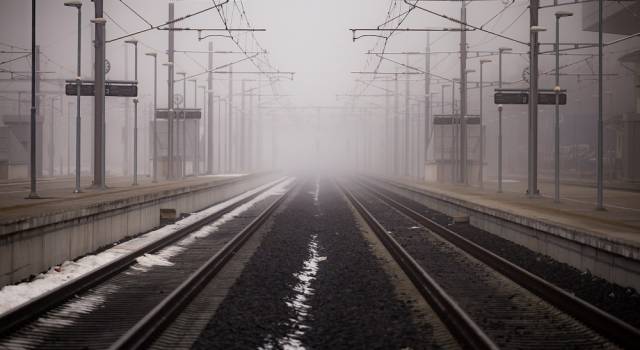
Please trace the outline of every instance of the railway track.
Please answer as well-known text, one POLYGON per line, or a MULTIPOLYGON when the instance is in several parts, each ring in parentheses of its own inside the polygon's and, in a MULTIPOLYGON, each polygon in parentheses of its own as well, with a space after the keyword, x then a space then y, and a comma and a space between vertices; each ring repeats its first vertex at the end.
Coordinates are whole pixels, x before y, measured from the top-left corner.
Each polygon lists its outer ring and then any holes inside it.
POLYGON ((410 200, 400 198, 396 195, 378 190, 367 184, 359 182, 353 191, 346 190, 348 196, 360 213, 403 265, 408 265, 407 273, 415 280, 415 274, 428 274, 439 288, 430 288, 449 296, 434 296, 434 291, 423 293, 438 312, 443 314, 440 299, 448 299, 461 309, 461 315, 456 322, 446 322, 453 327, 452 332, 460 336, 467 345, 476 342, 481 332, 489 341, 484 346, 497 346, 503 348, 564 348, 569 347, 598 348, 635 348, 640 342, 640 332, 635 328, 513 264, 421 214, 417 203, 407 204, 410 200), (474 329, 471 333, 463 330, 474 329))
MULTIPOLYGON (((328 186, 321 192, 318 184, 292 185, 293 181, 280 180, 226 206, 216 213, 188 225, 159 242, 140 249, 76 281, 51 292, 1 319, 0 348, 97 348, 126 349, 190 347, 205 348, 224 339, 217 338, 231 330, 235 337, 256 337, 259 344, 320 344, 337 336, 329 325, 344 321, 337 319, 361 301, 380 312, 379 322, 397 319, 387 308, 396 310, 399 305, 391 293, 382 299, 365 293, 369 274, 375 274, 378 282, 387 278, 364 243, 357 224, 345 198, 377 237, 376 244, 386 250, 430 307, 431 313, 437 321, 431 331, 422 324, 408 333, 406 326, 412 323, 406 313, 403 325, 392 332, 399 340, 415 344, 416 339, 475 349, 521 348, 634 348, 640 338, 636 329, 534 276, 421 214, 417 204, 364 183, 353 182, 328 186), (275 277, 280 271, 298 268, 281 264, 305 258, 302 272, 275 277), (247 272, 244 265, 256 255, 260 255, 238 288, 230 275, 247 272), (305 295, 302 299, 284 298, 290 288, 305 295), (267 232, 264 224, 281 208, 267 232), (264 292, 281 296, 274 298, 255 295, 264 292), (292 274, 304 284, 290 284, 292 274), (267 312, 280 309, 279 319, 267 312), (264 307, 254 300, 271 300, 264 307), (406 334, 422 331, 418 339, 406 334), (245 319, 264 313, 265 318, 245 319), (280 259, 284 256, 297 255, 296 259, 280 259), (224 221, 226 214, 231 214, 235 219, 224 221), (151 257, 151 265, 140 262, 151 257), (270 320, 271 324, 262 324, 258 320, 270 320), (357 271, 346 270, 358 264, 357 271), (349 280, 360 275, 358 283, 349 280), (285 331, 272 333, 283 326, 285 331)), ((345 342, 369 331, 357 326, 346 333, 345 342)), ((357 318, 368 318, 372 318, 361 311, 357 318)))
MULTIPOLYGON (((189 224, 153 243, 140 248, 85 275, 12 310, 0 318, 0 348, 28 347, 40 347, 45 343, 47 348, 105 348, 125 343, 117 343, 118 339, 129 332, 143 328, 138 321, 149 320, 149 312, 154 312, 153 323, 167 325, 157 319, 164 310, 157 310, 160 305, 171 306, 171 312, 175 313, 234 253, 242 244, 264 221, 282 201, 289 191, 282 195, 269 191, 282 189, 291 183, 282 178, 249 195, 234 201, 212 214, 189 224), (217 229, 209 226, 237 210, 242 214, 222 224, 225 229, 214 235, 209 234, 217 229), (163 302, 167 293, 169 298, 181 297, 181 303, 163 302), (163 254, 174 257, 171 262, 162 259, 163 254), (198 244, 190 245, 185 242, 197 240, 198 244)), ((148 336, 155 335, 159 329, 157 325, 148 336)), ((138 332, 135 339, 142 339, 138 332)), ((131 348, 126 341, 126 348, 131 348)))
POLYGON ((246 227, 225 244, 223 248, 210 258, 175 289, 154 308, 148 313, 114 344, 109 349, 139 349, 148 347, 156 337, 160 334, 197 294, 233 256, 242 246, 267 220, 292 191, 290 189, 271 204, 246 227))
POLYGON ((434 310, 465 347, 476 349, 498 349, 497 345, 493 342, 455 301, 435 280, 402 246, 356 197, 351 191, 341 186, 346 196, 376 235, 382 242, 392 256, 411 280, 419 292, 430 304, 434 310))

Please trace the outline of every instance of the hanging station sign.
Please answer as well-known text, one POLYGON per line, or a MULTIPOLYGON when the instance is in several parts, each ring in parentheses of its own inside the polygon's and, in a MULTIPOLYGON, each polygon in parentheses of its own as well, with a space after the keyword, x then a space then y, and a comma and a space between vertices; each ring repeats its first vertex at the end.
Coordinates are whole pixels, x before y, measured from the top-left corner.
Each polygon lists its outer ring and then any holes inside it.
MULTIPOLYGON (((494 103, 503 105, 508 104, 529 104, 529 92, 526 90, 504 89, 496 89, 494 96, 494 103)), ((540 90, 538 94, 538 105, 556 105, 556 93, 552 90, 540 90)), ((558 94, 559 101, 558 102, 559 105, 566 105, 567 101, 567 94, 563 91, 558 94)))
MULTIPOLYGON (((174 109, 174 118, 179 119, 201 119, 201 109, 174 109)), ((156 109, 156 119, 168 119, 169 113, 168 109, 156 109)))
MULTIPOLYGON (((114 97, 138 97, 137 81, 106 81, 105 86, 105 96, 114 97)), ((94 81, 82 81, 81 83, 80 90, 81 96, 95 96, 95 85, 94 81)), ((77 96, 77 82, 73 80, 67 80, 65 86, 65 94, 69 96, 77 96)))

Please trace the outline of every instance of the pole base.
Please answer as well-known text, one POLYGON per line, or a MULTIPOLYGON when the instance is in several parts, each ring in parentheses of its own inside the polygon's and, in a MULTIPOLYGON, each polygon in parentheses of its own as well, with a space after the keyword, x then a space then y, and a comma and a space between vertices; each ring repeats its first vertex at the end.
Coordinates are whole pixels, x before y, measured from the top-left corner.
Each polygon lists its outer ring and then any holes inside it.
POLYGON ((532 195, 529 190, 526 190, 526 195, 530 198, 535 198, 540 197, 540 192, 538 188, 532 195))
POLYGON ((110 188, 104 184, 97 184, 93 183, 89 188, 95 190, 106 190, 110 188))
POLYGON ((83 193, 83 192, 82 190, 77 188, 78 189, 74 189, 73 193, 76 194, 83 193))
POLYGON ((42 197, 41 197, 35 192, 30 192, 28 196, 24 198, 27 199, 42 199, 42 197))

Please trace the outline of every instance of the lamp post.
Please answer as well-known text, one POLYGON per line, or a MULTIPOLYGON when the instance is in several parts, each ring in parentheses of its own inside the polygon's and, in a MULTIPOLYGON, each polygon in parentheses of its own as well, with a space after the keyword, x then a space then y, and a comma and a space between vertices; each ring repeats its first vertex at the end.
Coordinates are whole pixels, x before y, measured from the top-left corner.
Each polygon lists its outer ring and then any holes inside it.
POLYGON ((597 132, 596 182, 597 187, 596 194, 596 210, 605 210, 604 204, 603 183, 603 111, 603 54, 603 0, 598 0, 598 109, 597 132))
POLYGON ((186 177, 186 147, 185 149, 186 141, 186 116, 185 112, 186 106, 186 72, 176 72, 176 75, 181 75, 183 83, 183 95, 182 108, 183 106, 182 115, 182 129, 181 146, 182 150, 181 159, 182 170, 181 173, 181 177, 186 177))
MULTIPOLYGON (((136 98, 133 99, 134 107, 134 164, 133 183, 134 187, 138 185, 137 178, 137 160, 138 156, 137 141, 138 132, 137 123, 137 116, 138 104, 139 100, 136 98)), ((134 67, 134 79, 137 85, 138 75, 138 68, 137 64, 138 60, 138 42, 135 38, 130 40, 126 40, 125 43, 134 45, 135 53, 134 58, 135 56, 134 67)))
POLYGON ((555 85, 554 89, 555 95, 555 131, 554 154, 554 183, 555 187, 554 192, 554 202, 560 202, 560 123, 559 110, 560 78, 559 69, 560 71, 559 62, 559 51, 560 29, 560 18, 573 16, 573 12, 563 11, 559 11, 555 13, 556 23, 556 32, 555 55, 555 85))
POLYGON ((491 63, 493 61, 486 59, 480 59, 480 82, 479 86, 480 96, 479 104, 480 112, 480 144, 479 167, 479 184, 480 188, 483 188, 484 182, 483 170, 484 168, 484 137, 483 114, 483 65, 487 63, 491 63))
POLYGON ((63 6, 74 7, 77 9, 77 29, 78 33, 77 48, 77 69, 76 84, 77 88, 76 103, 76 158, 75 181, 75 186, 74 193, 80 193, 81 191, 80 185, 81 165, 80 153, 81 129, 80 105, 81 97, 81 12, 82 2, 79 0, 74 0, 72 1, 66 1, 63 6))
MULTIPOLYGON (((498 107, 498 158, 497 162, 498 166, 498 188, 497 192, 502 194, 502 115, 503 107, 501 103, 498 107)), ((501 90, 502 86, 502 56, 504 52, 511 51, 513 48, 504 47, 500 47, 498 51, 499 63, 499 71, 498 86, 501 90)))
POLYGON ((153 176, 152 174, 153 179, 153 183, 157 183, 157 121, 156 117, 157 103, 157 54, 152 52, 153 53, 147 53, 144 55, 148 56, 153 57, 154 61, 154 83, 153 122, 153 176))
POLYGON ((531 198, 539 196, 538 181, 537 182, 538 160, 538 96, 539 92, 538 83, 539 76, 538 72, 539 66, 538 62, 539 50, 538 36, 540 32, 546 31, 546 28, 537 25, 537 11, 538 1, 533 0, 531 4, 532 24, 530 28, 530 57, 529 108, 528 161, 528 186, 527 195, 531 198))
POLYGON ((458 146, 457 137, 458 137, 457 128, 455 123, 456 119, 455 98, 455 89, 456 83, 460 79, 454 78, 451 85, 452 89, 451 91, 452 95, 451 118, 451 127, 452 140, 451 151, 452 149, 451 157, 452 175, 451 182, 455 183, 458 176, 457 155, 457 144, 458 146))
POLYGON ((37 199, 41 197, 37 194, 36 183, 37 170, 36 167, 36 101, 36 24, 36 1, 32 0, 32 10, 31 45, 32 43, 31 52, 31 97, 30 120, 30 188, 30 192, 27 198, 30 199, 37 199))

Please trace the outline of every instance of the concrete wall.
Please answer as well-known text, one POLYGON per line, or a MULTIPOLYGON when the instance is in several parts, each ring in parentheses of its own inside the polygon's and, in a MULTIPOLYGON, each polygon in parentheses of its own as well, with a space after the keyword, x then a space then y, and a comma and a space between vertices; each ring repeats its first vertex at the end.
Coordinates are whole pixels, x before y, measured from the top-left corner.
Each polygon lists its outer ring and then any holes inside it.
POLYGON ((492 213, 490 208, 476 206, 437 194, 433 194, 417 189, 413 189, 401 184, 392 184, 376 181, 382 187, 450 216, 469 216, 470 224, 481 229, 545 255, 583 271, 588 271, 611 282, 640 290, 640 248, 608 240, 604 237, 597 237, 558 226, 553 226, 537 220, 496 211, 492 213))
POLYGON ((252 175, 245 177, 226 180, 162 191, 151 194, 131 196, 123 200, 103 202, 89 208, 79 208, 75 211, 24 219, 19 221, 0 225, 0 286, 17 282, 44 271, 55 265, 88 254, 129 236, 146 232, 160 225, 160 209, 172 208, 176 210, 178 215, 201 210, 263 184, 274 179, 275 175, 252 175))

